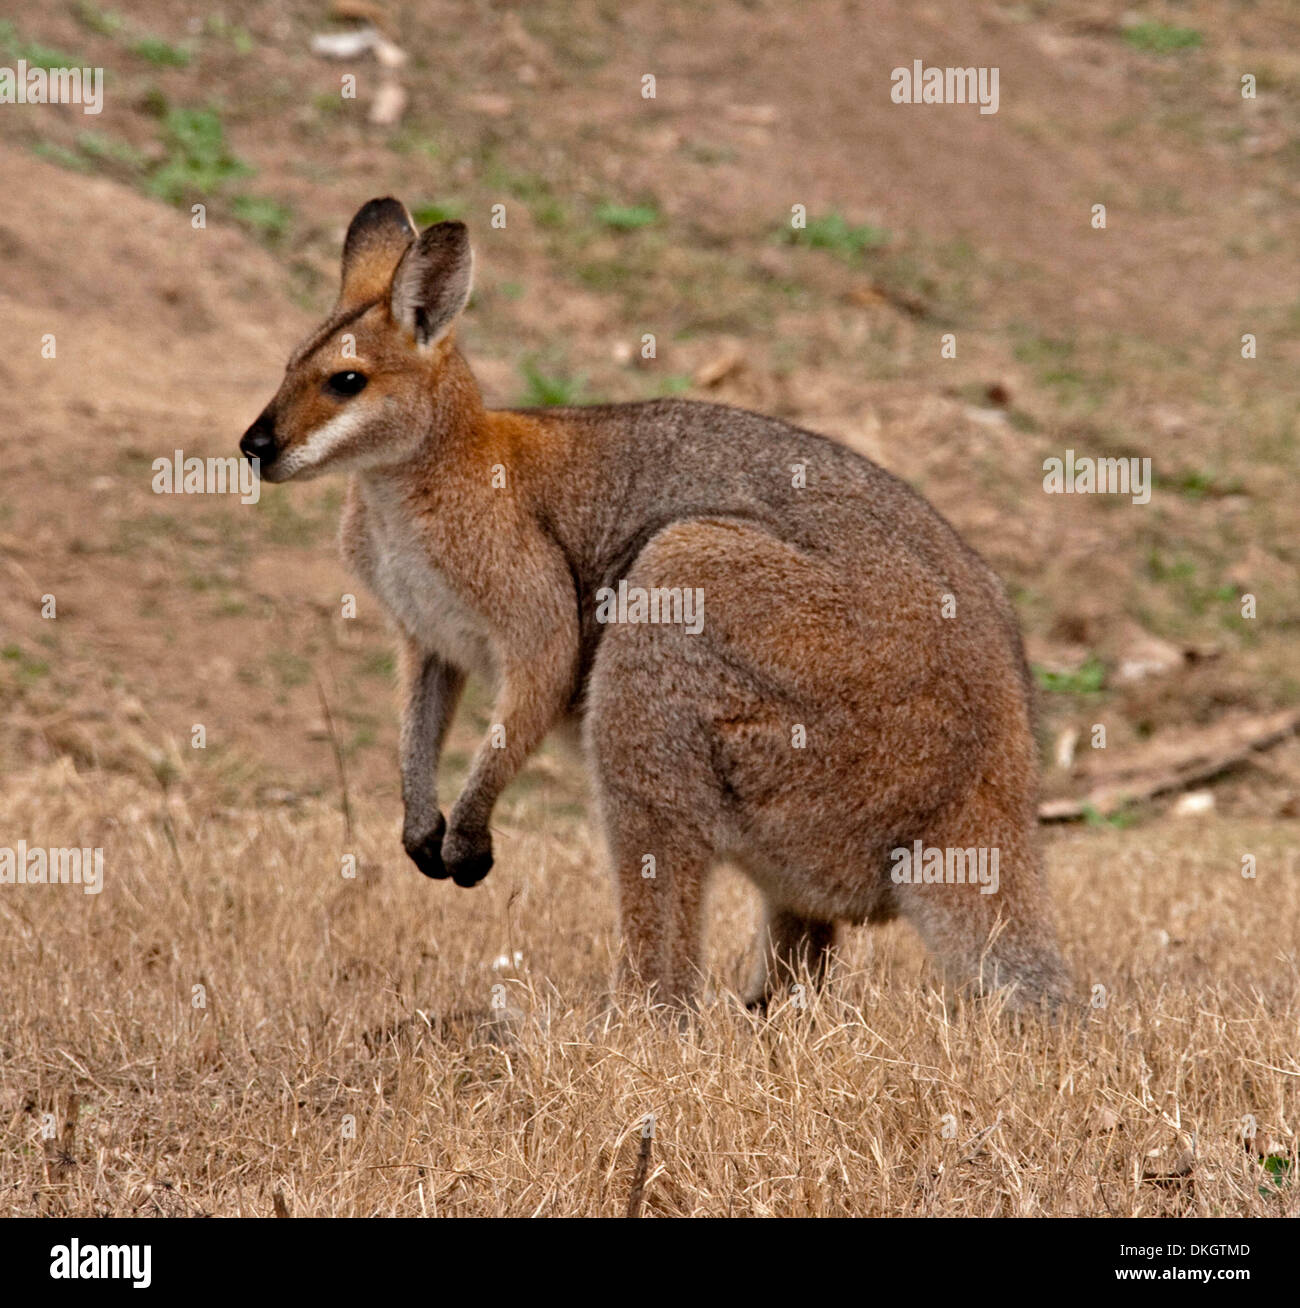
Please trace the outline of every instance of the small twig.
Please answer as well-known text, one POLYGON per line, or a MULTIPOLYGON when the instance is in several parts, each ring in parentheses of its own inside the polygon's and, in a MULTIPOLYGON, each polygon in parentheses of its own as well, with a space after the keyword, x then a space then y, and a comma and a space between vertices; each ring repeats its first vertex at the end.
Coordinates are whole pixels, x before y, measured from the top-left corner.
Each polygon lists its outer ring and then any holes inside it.
POLYGON ((514 945, 512 910, 520 892, 517 886, 509 894, 505 908, 507 947, 509 952, 510 970, 514 972, 517 955, 514 945))
POLYGON ((353 844, 353 827, 351 806, 344 759, 335 728, 334 722, 320 677, 317 673, 315 680, 323 716, 331 744, 341 791, 341 808, 345 825, 345 839, 350 850, 353 844))
POLYGON ((76 1162, 73 1153, 79 1106, 79 1096, 74 1092, 69 1095, 62 1131, 58 1138, 46 1138, 43 1143, 46 1179, 51 1188, 42 1198, 42 1207, 47 1216, 55 1215, 55 1191, 61 1190, 76 1162))
POLYGON ((62 1150, 65 1157, 71 1162, 73 1158, 74 1145, 80 1105, 79 1096, 76 1092, 72 1092, 69 1096, 65 1118, 62 1142, 62 1150))
POLYGON ((639 1217, 649 1170, 653 1137, 653 1123, 649 1120, 643 1130, 626 1215, 630 1219, 639 1217))
POLYGON ((958 1166, 973 1161, 981 1151, 980 1147, 985 1139, 1000 1126, 1003 1120, 1003 1114, 999 1113, 995 1121, 989 1126, 980 1131, 967 1142, 966 1151, 958 1161, 958 1166))
POLYGON ((159 771, 155 775, 163 797, 161 824, 175 862, 178 873, 184 874, 185 868, 173 819, 168 801, 170 784, 165 772, 159 771))

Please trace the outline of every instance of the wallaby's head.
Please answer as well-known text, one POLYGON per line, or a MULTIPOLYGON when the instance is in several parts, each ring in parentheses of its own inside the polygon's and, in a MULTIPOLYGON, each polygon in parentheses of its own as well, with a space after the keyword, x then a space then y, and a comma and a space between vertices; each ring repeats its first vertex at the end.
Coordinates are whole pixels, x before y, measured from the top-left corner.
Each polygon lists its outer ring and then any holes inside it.
POLYGON ((241 438, 240 448, 247 457, 260 459, 261 476, 274 483, 331 470, 353 470, 398 462, 410 456, 426 436, 435 417, 441 383, 454 350, 450 330, 470 295, 473 257, 464 223, 443 221, 419 233, 404 206, 390 197, 367 202, 352 219, 343 248, 341 294, 330 316, 292 355, 277 394, 241 438))

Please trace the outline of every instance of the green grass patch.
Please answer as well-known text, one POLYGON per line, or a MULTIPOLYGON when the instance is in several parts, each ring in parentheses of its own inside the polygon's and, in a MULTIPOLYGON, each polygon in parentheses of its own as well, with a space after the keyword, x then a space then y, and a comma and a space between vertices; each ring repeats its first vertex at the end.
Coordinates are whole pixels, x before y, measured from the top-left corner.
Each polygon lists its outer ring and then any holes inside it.
POLYGON ((309 659, 292 651, 280 650, 271 650, 266 656, 267 662, 282 687, 286 689, 294 688, 307 684, 311 678, 312 666, 309 659))
POLYGON ((99 35, 112 37, 118 35, 123 29, 125 20, 115 11, 103 9, 87 0, 81 0, 74 7, 74 14, 82 26, 99 35))
POLYGON ((1269 1181, 1259 1187, 1260 1194, 1265 1197, 1276 1197, 1293 1183, 1292 1161, 1288 1156, 1273 1154, 1263 1159, 1263 1167, 1269 1181))
POLYGON ((191 59, 190 51, 184 47, 174 45, 160 38, 149 36, 144 36, 135 41, 131 47, 132 53, 157 67, 172 67, 183 68, 189 66, 191 59))
POLYGON ((397 667, 395 655, 391 651, 383 650, 368 652, 361 661, 361 671, 363 675, 378 677, 391 682, 396 679, 397 667))
POLYGON ((1092 695, 1100 693, 1104 689, 1106 680, 1106 669, 1101 660, 1092 655, 1078 670, 1063 672, 1053 671, 1039 665, 1033 666, 1033 674, 1038 685, 1046 692, 1076 695, 1092 695))
POLYGON ((289 208, 268 197, 249 194, 235 196, 232 202, 232 210, 239 219, 264 239, 277 240, 285 234, 289 227, 293 215, 289 208))
POLYGON ((29 656, 21 647, 11 643, 0 650, 0 658, 14 670, 19 686, 31 686, 49 674, 50 666, 46 661, 29 656))
POLYGON ((601 203, 595 207, 594 216, 596 221, 611 229, 619 231, 631 231, 651 226, 657 223, 660 217, 659 211, 651 204, 639 204, 628 206, 609 203, 601 203))
POLYGON ((1242 591, 1251 589, 1217 581, 1204 581, 1199 578, 1197 562, 1185 556, 1167 559, 1157 547, 1148 553, 1146 572, 1151 581, 1167 588, 1181 613, 1198 617, 1229 607, 1229 611, 1223 614, 1225 620, 1231 623, 1239 620, 1238 607, 1242 591))
POLYGON ((135 172, 143 171, 147 164, 146 156, 128 142, 98 131, 83 131, 76 138, 77 148, 87 157, 97 162, 115 164, 135 172))
POLYGON ((235 156, 227 144, 219 115, 211 109, 168 109, 163 120, 163 140, 168 152, 166 159, 147 180, 146 190, 170 204, 180 205, 193 200, 206 200, 233 180, 251 175, 253 169, 235 156))
POLYGON ((536 360, 530 358, 523 361, 520 366, 526 389, 520 403, 525 407, 565 406, 579 402, 583 384, 583 379, 556 373, 543 372, 536 360))
POLYGON ((94 171, 90 162, 77 152, 57 143, 47 142, 38 142, 32 146, 32 153, 58 166, 77 172, 88 173, 94 171))
POLYGON ((1156 489, 1171 490, 1193 501, 1209 498, 1244 493, 1244 486, 1239 478, 1220 478, 1215 472, 1199 469, 1191 469, 1167 476, 1154 475, 1153 480, 1156 489))
POLYGON ((257 520, 268 538, 276 544, 306 546, 316 545, 325 529, 325 514, 318 515, 302 512, 295 504, 294 499, 287 493, 263 494, 259 502, 257 520))
POLYGON ((1086 825, 1095 828, 1125 829, 1134 826, 1138 821, 1138 814, 1128 809, 1121 809, 1110 814, 1103 814, 1093 805, 1088 803, 1083 805, 1083 814, 1086 825))
POLYGON ((488 187, 501 189, 525 205, 533 221, 541 228, 553 230, 565 227, 569 221, 568 211, 547 179, 535 173, 514 173, 501 163, 494 163, 484 159, 484 174, 488 187))
POLYGON ((252 52, 255 47, 254 39, 248 29, 240 24, 231 22, 220 15, 210 15, 205 22, 204 29, 207 34, 215 38, 226 41, 232 46, 236 54, 243 56, 252 52))
POLYGON ((412 216, 419 227, 424 227, 442 222, 459 220, 465 207, 462 201, 451 200, 440 204, 431 203, 418 206, 412 211, 412 216))
POLYGON ((86 62, 60 49, 22 40, 18 35, 15 25, 7 20, 0 20, 0 47, 16 60, 23 60, 31 68, 42 69, 84 67, 86 62))
POLYGON ((885 229, 870 225, 852 225, 839 213, 831 213, 808 220, 806 227, 783 229, 781 238, 788 243, 826 251, 846 262, 857 262, 867 252, 881 248, 889 242, 891 236, 885 229))
POLYGON ((1087 412, 1097 409, 1119 384, 1118 375, 1109 369, 1099 370, 1089 369, 1079 360, 1077 343, 1070 339, 1046 337, 1030 333, 1019 340, 1013 350, 1015 359, 1032 367, 1040 384, 1057 392, 1058 403, 1078 405, 1087 412))
POLYGON ((1133 48, 1144 52, 1164 55, 1199 47, 1203 39, 1202 34, 1194 29, 1167 24, 1157 21, 1145 21, 1130 27, 1123 32, 1123 40, 1133 48))

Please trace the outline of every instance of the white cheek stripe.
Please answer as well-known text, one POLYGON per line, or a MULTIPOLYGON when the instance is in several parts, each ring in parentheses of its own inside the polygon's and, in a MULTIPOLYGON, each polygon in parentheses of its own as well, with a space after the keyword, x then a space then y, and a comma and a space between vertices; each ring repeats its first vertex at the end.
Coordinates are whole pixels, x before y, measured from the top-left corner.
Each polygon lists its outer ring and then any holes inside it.
POLYGON ((364 413, 354 404, 312 432, 303 442, 287 452, 275 471, 285 478, 304 470, 316 467, 352 436, 364 424, 364 413))

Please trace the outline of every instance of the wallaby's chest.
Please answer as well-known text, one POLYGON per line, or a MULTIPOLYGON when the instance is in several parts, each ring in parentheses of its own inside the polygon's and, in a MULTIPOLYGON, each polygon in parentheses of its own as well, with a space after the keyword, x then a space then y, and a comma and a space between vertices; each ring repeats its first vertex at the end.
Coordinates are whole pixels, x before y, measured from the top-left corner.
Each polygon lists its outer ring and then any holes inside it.
POLYGON ((398 626, 423 648, 435 652, 454 665, 493 679, 497 670, 494 645, 486 618, 464 600, 429 552, 414 521, 395 504, 365 499, 355 491, 349 498, 342 525, 341 542, 345 558, 377 596, 398 626))

